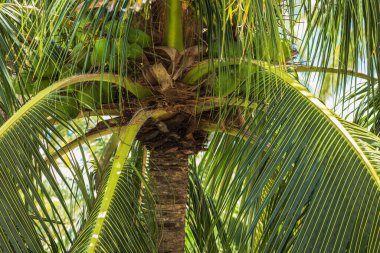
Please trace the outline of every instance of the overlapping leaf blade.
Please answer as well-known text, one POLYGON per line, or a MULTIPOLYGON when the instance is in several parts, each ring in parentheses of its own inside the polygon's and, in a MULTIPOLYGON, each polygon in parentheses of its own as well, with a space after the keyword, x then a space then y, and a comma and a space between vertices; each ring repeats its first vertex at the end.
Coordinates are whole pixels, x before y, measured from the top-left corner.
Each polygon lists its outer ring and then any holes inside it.
POLYGON ((259 110, 254 118, 249 117, 240 138, 215 135, 214 140, 198 169, 204 179, 204 186, 209 195, 213 197, 216 208, 224 223, 232 242, 235 236, 243 236, 238 222, 242 222, 246 228, 243 233, 244 243, 236 245, 240 252, 255 251, 263 252, 282 251, 318 251, 339 252, 347 250, 354 252, 365 250, 374 252, 376 248, 376 240, 379 236, 379 167, 378 138, 364 129, 342 120, 329 111, 326 107, 286 74, 276 71, 274 76, 268 72, 271 81, 265 84, 271 98, 268 108, 259 110))
MULTIPOLYGON (((142 171, 144 165, 142 145, 138 143, 134 143, 130 155, 130 159, 125 163, 119 179, 114 193, 111 197, 112 201, 106 215, 102 229, 97 238, 99 238, 95 252, 108 252, 112 251, 119 252, 152 252, 156 250, 155 239, 157 227, 155 221, 154 209, 152 206, 153 200, 142 171)), ((106 183, 112 170, 108 170, 105 183, 102 187, 92 212, 81 230, 80 234, 69 252, 86 252, 89 250, 90 242, 94 232, 94 227, 99 216, 100 212, 100 207, 107 185, 106 183)))

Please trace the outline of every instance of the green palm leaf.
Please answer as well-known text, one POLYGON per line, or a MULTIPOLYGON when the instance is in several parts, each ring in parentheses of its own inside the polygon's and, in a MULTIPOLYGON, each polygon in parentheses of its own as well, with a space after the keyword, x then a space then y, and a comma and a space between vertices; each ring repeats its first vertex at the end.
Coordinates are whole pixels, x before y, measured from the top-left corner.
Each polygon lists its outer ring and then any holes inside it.
POLYGON ((1 123, 3 123, 7 118, 11 116, 20 105, 20 104, 15 95, 12 86, 12 74, 9 70, 8 66, 11 61, 14 68, 17 72, 20 67, 18 55, 22 50, 22 43, 24 39, 19 29, 20 23, 22 23, 24 11, 20 5, 16 3, 6 3, 2 2, 0 5, 0 31, 1 35, 0 42, 0 78, 1 84, 0 89, 1 93, 0 98, 0 109, 3 113, 0 113, 1 123))
MULTIPOLYGON (((151 211, 153 200, 148 188, 142 191, 141 186, 146 184, 145 179, 142 175, 143 159, 142 150, 142 146, 137 143, 133 143, 130 148, 130 159, 122 165, 123 168, 118 175, 119 177, 115 189, 111 195, 103 189, 110 183, 106 183, 102 185, 101 195, 97 199, 94 208, 87 221, 83 226, 80 234, 69 252, 87 252, 95 248, 97 252, 107 252, 111 251, 120 252, 151 252, 155 251, 156 247, 154 239, 156 227, 154 216, 151 211), (99 216, 103 201, 107 195, 111 202, 107 209, 107 215, 101 218, 99 216), (94 230, 99 221, 99 217, 103 222, 99 236, 94 237, 94 230), (141 193, 145 196, 144 201, 140 203, 141 193), (94 239, 96 239, 96 247, 89 246, 94 244, 94 239)), ((112 172, 110 168, 105 176, 108 182, 112 172)), ((120 146, 126 148, 126 144, 120 146)), ((115 165, 118 161, 113 160, 115 165)))
MULTIPOLYGON (((54 178, 58 177, 69 190, 77 198, 73 188, 68 183, 50 153, 48 146, 53 147, 62 142, 63 138, 47 118, 49 116, 60 122, 64 121, 52 105, 57 97, 54 92, 71 84, 87 80, 103 80, 103 75, 95 74, 80 77, 76 76, 58 82, 40 92, 21 108, 7 121, 0 127, 0 139, 2 154, 0 164, 2 179, 2 193, 4 197, 4 215, 3 239, 2 244, 18 248, 20 252, 25 252, 29 249, 42 252, 43 246, 38 236, 44 236, 44 246, 48 245, 53 252, 57 250, 55 240, 58 240, 59 248, 64 251, 67 245, 63 238, 71 243, 77 229, 74 225, 73 215, 66 205, 62 192, 62 188, 54 178), (37 227, 29 216, 36 217, 37 227), (58 199, 58 204, 53 203, 53 197, 58 199), (11 180, 5 178, 9 173, 11 176, 11 180), (47 145, 42 142, 41 137, 46 141, 47 145), (37 234, 37 228, 43 231, 37 234), (45 178, 47 182, 43 182, 41 178, 45 178), (49 222, 49 227, 44 223, 49 222), (9 217, 7 222, 5 217, 9 217), (35 235, 30 237, 27 235, 35 235)), ((64 124, 74 132, 78 132, 68 122, 64 124)), ((113 75, 108 77, 110 81, 118 82, 113 75)), ((86 188, 81 194, 86 195, 86 188)), ((84 183, 77 181, 78 186, 84 183)))
POLYGON ((378 224, 379 208, 379 173, 378 138, 369 132, 343 120, 329 111, 323 104, 287 74, 278 70, 259 67, 265 76, 269 76, 272 81, 264 85, 270 100, 268 110, 263 105, 257 112, 255 117, 249 117, 238 138, 214 136, 214 140, 200 165, 199 171, 204 179, 204 186, 209 195, 213 197, 218 214, 225 223, 231 241, 237 236, 242 237, 245 244, 237 244, 238 249, 245 252, 248 244, 251 250, 260 252, 275 251, 316 251, 339 252, 347 250, 355 252, 365 250, 374 252, 377 247, 373 239, 379 236, 378 224), (236 219, 247 226, 243 234, 238 234, 239 227, 236 219), (241 139, 248 134, 248 139, 241 139))
POLYGON ((71 242, 76 230, 71 213, 66 204, 62 192, 63 187, 72 192, 75 200, 81 193, 74 194, 74 190, 60 170, 56 162, 51 159, 47 146, 62 142, 61 136, 50 122, 46 119, 46 115, 50 115, 54 118, 60 118, 51 109, 46 101, 37 104, 22 113, 18 112, 0 128, 1 156, 0 160, 2 204, 3 212, 2 239, 1 244, 11 252, 25 252, 29 250, 40 252, 48 249, 54 251, 60 249, 64 251, 67 241, 71 242), (50 161, 50 165, 45 162, 46 157, 50 161), (57 179, 63 184, 58 184, 57 179), (42 140, 41 136, 46 136, 42 140))

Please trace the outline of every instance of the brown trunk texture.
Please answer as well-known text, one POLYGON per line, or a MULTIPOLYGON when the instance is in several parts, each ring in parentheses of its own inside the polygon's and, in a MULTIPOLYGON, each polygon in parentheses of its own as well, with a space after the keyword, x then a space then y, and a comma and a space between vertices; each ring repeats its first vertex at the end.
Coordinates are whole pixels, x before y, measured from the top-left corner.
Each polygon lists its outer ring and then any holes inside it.
POLYGON ((180 151, 178 152, 168 152, 157 150, 153 150, 150 155, 150 175, 153 185, 153 189, 156 201, 156 214, 159 228, 158 247, 158 253, 184 253, 185 237, 185 220, 188 182, 188 156, 180 151))

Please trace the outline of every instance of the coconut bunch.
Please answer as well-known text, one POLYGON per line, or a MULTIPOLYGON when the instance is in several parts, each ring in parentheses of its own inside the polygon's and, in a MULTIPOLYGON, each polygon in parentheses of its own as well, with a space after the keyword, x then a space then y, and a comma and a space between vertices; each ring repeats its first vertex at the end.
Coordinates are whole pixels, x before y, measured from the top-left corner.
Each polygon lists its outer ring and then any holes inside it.
MULTIPOLYGON (((121 19, 118 10, 109 10, 102 12, 99 5, 92 8, 88 8, 87 12, 80 15, 67 22, 64 26, 72 31, 71 43, 56 43, 51 37, 49 42, 44 42, 44 52, 39 51, 42 42, 33 38, 28 55, 24 61, 23 66, 24 71, 20 71, 13 81, 15 93, 24 97, 33 96, 56 81, 78 74, 103 72, 127 75, 132 75, 131 65, 141 62, 145 49, 152 45, 152 39, 146 32, 139 28, 139 23, 121 19)), ((86 82, 61 90, 58 98, 52 105, 64 118, 71 119, 76 118, 80 111, 78 107, 87 110, 94 110, 105 104, 115 103, 121 89, 107 82, 86 82)))

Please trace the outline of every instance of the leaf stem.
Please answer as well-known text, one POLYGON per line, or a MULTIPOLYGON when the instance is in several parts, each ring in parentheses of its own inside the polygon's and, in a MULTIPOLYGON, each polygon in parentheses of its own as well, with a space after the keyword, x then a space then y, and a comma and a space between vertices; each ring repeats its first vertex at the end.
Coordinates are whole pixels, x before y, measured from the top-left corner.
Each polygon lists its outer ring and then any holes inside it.
MULTIPOLYGON (((241 63, 241 59, 233 59, 226 61, 222 61, 218 59, 212 61, 206 60, 199 63, 190 70, 183 79, 183 82, 189 85, 195 85, 197 80, 198 80, 206 74, 220 67, 231 65, 236 65, 241 63)), ((359 78, 367 80, 373 80, 377 82, 378 78, 370 76, 364 73, 358 72, 351 70, 347 70, 335 68, 327 68, 315 66, 293 65, 287 67, 289 72, 295 71, 300 72, 321 72, 337 74, 340 73, 345 73, 348 75, 359 78)), ((269 67, 274 68, 281 69, 283 66, 272 65, 269 67)), ((252 62, 260 63, 260 61, 252 60, 252 62)))
POLYGON ((355 77, 367 80, 371 80, 372 79, 377 82, 378 78, 374 77, 371 78, 370 76, 364 73, 358 72, 351 70, 347 70, 336 68, 329 68, 314 66, 297 65, 293 65, 288 68, 289 72, 290 71, 294 70, 298 72, 323 72, 328 73, 339 74, 337 73, 346 74, 355 77))
POLYGON ((24 105, 10 118, 0 127, 0 137, 17 122, 24 115, 32 108, 42 100, 46 97, 53 92, 61 89, 73 84, 90 81, 100 81, 109 82, 122 85, 128 90, 139 98, 143 98, 152 95, 151 90, 137 83, 131 81, 119 75, 101 74, 86 74, 82 75, 77 75, 58 81, 54 83, 50 86, 41 91, 37 94, 29 101, 24 105))
POLYGON ((142 110, 137 112, 126 127, 124 132, 120 136, 121 139, 120 144, 116 151, 114 159, 103 197, 101 201, 100 209, 95 223, 90 243, 87 250, 88 253, 94 253, 98 242, 103 228, 104 222, 116 190, 117 185, 125 163, 128 158, 129 152, 137 134, 144 123, 150 118, 159 117, 166 114, 166 111, 160 110, 150 111, 146 111, 142 110))
POLYGON ((183 51, 184 47, 183 40, 182 15, 182 9, 181 0, 168 0, 167 3, 167 9, 166 32, 166 42, 168 47, 174 48, 178 50, 179 51, 183 51))

